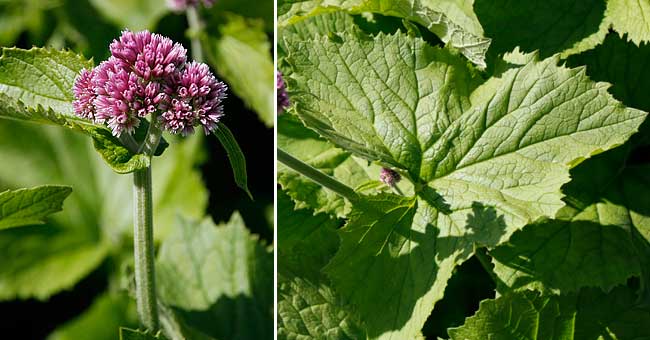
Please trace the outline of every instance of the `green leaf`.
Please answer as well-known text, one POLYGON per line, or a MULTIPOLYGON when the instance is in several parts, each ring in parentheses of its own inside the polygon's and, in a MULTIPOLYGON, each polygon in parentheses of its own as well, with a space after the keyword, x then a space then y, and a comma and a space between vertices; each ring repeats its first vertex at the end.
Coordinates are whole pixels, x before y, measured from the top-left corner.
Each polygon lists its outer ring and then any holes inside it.
POLYGON ((137 330, 121 327, 120 326, 119 331, 120 340, 160 340, 164 339, 166 338, 159 334, 155 335, 148 331, 137 330))
POLYGON ((247 193, 252 200, 253 198, 247 186, 247 178, 246 161, 244 155, 231 131, 222 123, 218 123, 218 127, 213 133, 215 134, 226 151, 232 167, 236 184, 247 193))
POLYGON ((220 0, 213 5, 209 10, 209 12, 212 16, 207 18, 206 23, 218 22, 223 14, 226 13, 230 14, 233 13, 249 18, 258 18, 263 20, 265 29, 268 32, 272 33, 274 29, 274 1, 242 0, 220 0))
POLYGON ((278 1, 278 23, 280 27, 295 23, 307 17, 339 10, 343 10, 353 14, 359 14, 365 12, 371 12, 389 16, 404 18, 422 25, 438 36, 444 42, 457 49, 473 63, 481 67, 485 67, 485 56, 490 44, 490 39, 484 37, 482 27, 472 10, 472 1, 434 1, 398 0, 387 3, 377 0, 355 0, 351 1, 337 0, 332 1, 314 0, 301 0, 299 1, 278 1))
POLYGON ((94 146, 97 151, 111 168, 117 173, 122 174, 130 173, 140 169, 146 169, 150 164, 150 158, 143 154, 134 154, 121 144, 121 142, 107 129, 99 128, 101 129, 85 129, 92 137, 94 146))
POLYGON ((358 320, 351 311, 351 306, 332 288, 331 284, 321 270, 329 261, 337 250, 339 242, 335 230, 340 222, 324 214, 314 215, 314 210, 302 209, 294 210, 294 204, 283 191, 278 191, 278 245, 278 339, 312 338, 316 337, 338 339, 365 339, 366 335, 358 320))
POLYGON ((637 302, 635 294, 626 287, 618 287, 608 294, 595 289, 584 289, 577 295, 562 297, 540 295, 536 292, 527 291, 507 294, 496 299, 482 301, 476 315, 466 319, 464 326, 448 330, 451 340, 476 340, 491 339, 496 340, 541 339, 556 340, 571 339, 644 339, 650 337, 650 332, 647 327, 640 327, 650 321, 650 310, 637 302))
POLYGON ((642 263, 639 258, 633 241, 628 231, 618 226, 604 225, 588 221, 573 221, 551 220, 533 224, 514 234, 507 243, 490 252, 495 261, 495 273, 503 280, 505 285, 512 289, 535 289, 553 294, 576 292, 582 287, 597 287, 608 290, 617 285, 625 282, 632 276, 641 276, 642 263))
MULTIPOLYGON (((127 239, 132 232, 132 177, 118 175, 108 168, 97 154, 86 137, 58 127, 34 125, 2 120, 0 124, 0 156, 3 161, 0 165, 0 187, 30 187, 43 182, 70 185, 75 191, 66 201, 64 210, 48 219, 46 226, 15 228, 0 232, 0 300, 34 297, 44 299, 61 290, 70 288, 98 266, 110 250, 121 246, 122 240, 127 239)), ((195 167, 201 156, 201 136, 197 135, 177 143, 167 152, 165 158, 153 158, 154 218, 157 239, 163 239, 173 228, 173 218, 179 211, 190 218, 197 218, 204 215, 207 202, 207 191, 203 186, 200 173, 195 167)))
MULTIPOLYGON (((369 181, 374 178, 378 179, 380 167, 376 166, 371 167, 367 166, 368 162, 354 157, 349 153, 335 147, 330 143, 318 137, 316 133, 307 129, 299 122, 285 114, 278 118, 277 145, 281 148, 295 157, 349 186, 354 188, 369 181)), ((310 208, 318 212, 326 212, 333 215, 342 216, 350 210, 350 205, 343 198, 298 174, 282 164, 278 163, 277 169, 278 182, 289 196, 298 203, 298 208, 310 208)))
POLYGON ((616 0, 607 1, 607 7, 605 15, 607 20, 612 23, 612 28, 621 35, 627 34, 629 40, 638 45, 642 42, 646 42, 650 41, 650 4, 646 1, 616 0))
POLYGON ((226 23, 219 26, 220 35, 217 39, 209 38, 204 42, 207 47, 209 61, 219 75, 225 79, 237 96, 243 99, 246 105, 256 111, 259 117, 267 127, 272 127, 274 123, 274 98, 275 83, 273 61, 269 42, 266 34, 263 29, 263 21, 244 18, 233 14, 226 16, 226 23))
POLYGON ((113 0, 109 1, 97 0, 90 0, 90 2, 105 18, 111 21, 119 27, 123 29, 128 29, 133 31, 137 31, 146 29, 153 30, 161 17, 170 12, 164 1, 154 0, 113 0))
POLYGON ((97 298, 90 307, 90 308, 78 317, 58 328, 46 339, 51 340, 75 340, 87 338, 95 340, 114 340, 118 334, 118 328, 123 325, 135 326, 137 323, 137 318, 133 302, 127 295, 104 293, 97 298))
MULTIPOLYGON (((92 68, 94 64, 71 52, 37 48, 26 50, 11 48, 3 48, 0 58, 0 118, 23 120, 37 123, 57 125, 75 129, 85 133, 92 137, 96 149, 114 171, 121 173, 128 173, 148 166, 150 160, 142 155, 137 155, 130 151, 105 127, 74 115, 72 104, 74 97, 72 90, 75 79, 82 69, 92 68)), ((165 146, 164 142, 159 149, 161 153, 165 146)))
POLYGON ((61 125, 70 127, 93 126, 92 122, 76 116, 73 110, 72 103, 74 96, 72 92, 75 78, 82 69, 94 67, 92 63, 69 51, 59 51, 41 48, 33 48, 29 50, 25 50, 14 48, 3 48, 0 58, 0 100, 1 106, 0 117, 4 118, 26 120, 42 123, 61 125))
POLYGON ((45 224, 44 219, 51 214, 62 210, 63 202, 72 192, 72 188, 65 186, 49 186, 45 185, 29 189, 8 190, 0 193, 0 230, 21 226, 36 224, 45 224))
POLYGON ((288 62, 293 71, 289 80, 296 111, 305 124, 336 145, 361 157, 402 170, 415 185, 417 198, 382 195, 364 198, 353 206, 348 223, 340 232, 341 248, 326 269, 335 289, 352 302, 371 338, 413 338, 418 334, 434 305, 439 300, 454 267, 470 257, 476 245, 493 247, 507 240, 513 232, 543 216, 554 216, 563 205, 560 187, 569 180, 569 169, 589 157, 624 143, 647 116, 644 112, 624 107, 607 93, 607 84, 590 82, 582 70, 558 66, 558 56, 539 61, 532 55, 524 65, 514 65, 478 87, 480 80, 460 57, 446 50, 432 47, 421 40, 397 33, 391 36, 380 34, 374 37, 344 34, 339 42, 324 38, 311 41, 288 42, 288 62), (382 282, 381 286, 368 285, 367 281, 382 282))
POLYGON ((590 49, 601 43, 607 34, 610 25, 608 21, 604 20, 605 2, 598 0, 559 0, 541 1, 509 2, 505 0, 476 0, 474 6, 476 13, 485 31, 485 35, 493 40, 489 50, 491 54, 498 55, 508 52, 519 46, 523 51, 532 52, 537 50, 543 58, 559 53, 564 57, 590 49))
POLYGON ((172 234, 163 242, 157 262, 157 279, 160 299, 165 303, 185 310, 181 314, 188 324, 208 335, 217 338, 267 338, 272 335, 273 265, 272 253, 255 237, 249 234, 240 215, 236 213, 226 225, 215 226, 209 218, 199 224, 181 219, 172 234))

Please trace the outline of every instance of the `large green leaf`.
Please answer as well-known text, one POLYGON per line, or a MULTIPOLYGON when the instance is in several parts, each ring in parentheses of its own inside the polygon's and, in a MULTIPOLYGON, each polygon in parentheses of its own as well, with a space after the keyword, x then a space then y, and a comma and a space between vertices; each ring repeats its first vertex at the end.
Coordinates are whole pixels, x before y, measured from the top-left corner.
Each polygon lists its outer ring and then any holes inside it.
POLYGON ((336 289, 353 303, 372 338, 411 338, 416 336, 434 305, 441 297, 454 266, 468 258, 476 244, 493 247, 508 239, 513 232, 543 216, 553 216, 563 205, 560 187, 569 180, 569 169, 588 157, 621 144, 633 134, 646 116, 644 112, 626 108, 607 94, 607 84, 590 82, 582 70, 558 66, 558 56, 539 61, 535 56, 527 56, 523 65, 511 64, 510 68, 481 85, 463 59, 445 50, 429 46, 422 40, 397 33, 391 36, 380 34, 374 37, 343 34, 337 39, 323 38, 310 41, 288 42, 288 63, 293 71, 289 80, 296 111, 305 124, 338 146, 361 157, 403 170, 415 185, 417 198, 405 198, 392 195, 367 196, 354 204, 348 224, 341 231, 342 247, 326 269, 336 289), (383 285, 366 285, 367 280, 381 281, 383 285), (378 314, 378 307, 387 312, 378 314))
POLYGON ((610 26, 608 21, 604 20, 605 2, 601 0, 549 0, 512 2, 505 0, 476 0, 474 7, 477 15, 485 31, 485 35, 493 40, 490 49, 490 54, 502 54, 510 51, 518 46, 527 53, 537 50, 543 58, 559 53, 565 56, 593 48, 604 40, 610 26))
POLYGON ((625 283, 630 276, 641 277, 646 287, 650 284, 650 273, 648 269, 650 250, 650 201, 645 193, 650 191, 650 168, 646 166, 620 166, 627 157, 628 145, 622 148, 594 157, 572 170, 573 181, 564 188, 566 207, 561 210, 555 220, 544 221, 528 226, 514 235, 509 242, 491 252, 495 263, 495 271, 505 285, 515 289, 533 288, 545 292, 564 293, 577 291, 580 287, 593 286, 607 290, 618 284, 625 283))
MULTIPOLYGON (((44 182, 62 185, 70 185, 74 191, 66 201, 66 210, 51 216, 45 226, 18 228, 3 231, 0 235, 0 299, 36 297, 43 299, 63 289, 69 288, 95 268, 103 259, 111 245, 119 246, 132 231, 132 176, 119 176, 109 169, 97 155, 88 139, 65 129, 2 120, 0 124, 0 154, 3 160, 0 170, 0 187, 30 187, 44 182)), ((199 135, 177 144, 163 157, 153 159, 154 217, 157 238, 163 238, 172 228, 174 215, 180 213, 193 218, 203 217, 207 201, 207 191, 203 186, 199 172, 194 167, 200 154, 201 139, 199 135)))
POLYGON ((607 1, 606 18, 612 24, 612 28, 622 35, 627 34, 629 39, 633 42, 638 45, 642 42, 646 42, 650 41, 650 2, 643 0, 612 0, 607 1))
POLYGON ((164 1, 156 0, 113 0, 109 1, 97 0, 90 0, 90 3, 106 18, 110 20, 120 28, 135 31, 146 29, 153 30, 159 19, 170 11, 164 1))
POLYGON ((195 223, 185 220, 179 220, 174 231, 163 243, 157 262, 157 279, 160 297, 164 303, 184 309, 181 314, 190 325, 211 336, 231 339, 268 338, 272 336, 273 264, 272 252, 255 237, 251 236, 245 227, 241 217, 237 212, 226 225, 216 226, 209 218, 200 223, 195 223))
POLYGON ((578 294, 564 297, 540 295, 536 292, 527 291, 507 294, 496 299, 482 301, 479 309, 475 315, 467 319, 463 326, 448 330, 452 340, 479 340, 488 339, 497 340, 542 339, 549 340, 580 339, 647 339, 650 335, 649 328, 642 326, 650 322, 650 310, 637 302, 634 292, 626 287, 618 287, 608 294, 595 289, 584 289, 578 294))
POLYGON ((263 29, 263 22, 255 19, 247 19, 233 14, 226 16, 227 22, 219 26, 220 34, 219 38, 207 38, 206 43, 208 47, 210 62, 220 76, 224 78, 237 96, 243 99, 247 106, 256 111, 259 117, 268 127, 272 127, 274 123, 274 85, 275 85, 272 56, 268 39, 263 29))
POLYGON ((278 339, 328 338, 335 339, 365 339, 366 335, 358 320, 351 311, 351 307, 331 286, 329 281, 321 271, 322 267, 332 258, 338 247, 339 242, 334 229, 341 223, 325 214, 314 215, 314 210, 304 209, 294 209, 294 204, 283 191, 278 191, 278 198, 278 270, 278 339))
POLYGON ((370 12, 403 18, 421 24, 440 37, 442 41, 461 51, 470 61, 485 68, 485 56, 490 44, 490 39, 484 38, 482 28, 472 10, 472 1, 463 1, 449 0, 443 1, 421 0, 399 0, 388 2, 377 0, 336 0, 332 1, 314 0, 302 0, 298 1, 279 1, 278 6, 278 19, 280 27, 297 22, 307 17, 333 11, 342 10, 355 14, 370 12))
POLYGON ((46 185, 28 189, 8 190, 4 192, 0 193, 0 230, 15 227, 36 224, 44 224, 44 218, 51 214, 62 210, 63 201, 69 196, 72 191, 71 187, 63 186, 50 186, 46 185))
POLYGON ((133 326, 137 326, 137 318, 135 310, 135 306, 132 299, 125 294, 117 294, 105 293, 97 298, 93 303, 90 308, 78 317, 58 328, 51 334, 49 335, 48 340, 75 340, 82 339, 105 340, 115 340, 118 335, 118 330, 120 326, 128 325, 133 326))

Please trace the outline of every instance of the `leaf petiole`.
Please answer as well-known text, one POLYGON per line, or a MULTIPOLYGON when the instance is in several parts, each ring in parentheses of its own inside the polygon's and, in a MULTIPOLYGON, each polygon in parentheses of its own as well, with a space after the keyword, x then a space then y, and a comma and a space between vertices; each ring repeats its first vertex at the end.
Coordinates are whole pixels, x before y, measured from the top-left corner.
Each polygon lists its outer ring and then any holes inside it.
POLYGON ((277 160, 297 172, 315 182, 352 202, 358 201, 360 196, 351 188, 332 177, 325 174, 311 166, 297 159, 278 147, 277 152, 277 160))

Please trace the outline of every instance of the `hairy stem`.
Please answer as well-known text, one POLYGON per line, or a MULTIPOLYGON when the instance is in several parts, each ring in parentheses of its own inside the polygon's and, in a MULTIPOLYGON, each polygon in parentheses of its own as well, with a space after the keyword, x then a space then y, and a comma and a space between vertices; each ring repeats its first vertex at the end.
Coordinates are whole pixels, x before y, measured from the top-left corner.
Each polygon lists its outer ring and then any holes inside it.
POLYGON ((202 47, 200 41, 199 36, 203 29, 203 25, 199 16, 198 11, 196 6, 188 6, 186 13, 189 27, 190 27, 190 35, 192 55, 193 59, 199 62, 204 62, 202 47))
POLYGON ((137 309, 140 320, 143 325, 154 332, 158 330, 159 326, 155 284, 154 255, 153 220, 152 193, 151 166, 146 168, 134 171, 134 249, 135 267, 136 297, 137 309))
POLYGON ((499 286, 501 281, 496 275, 493 270, 492 264, 485 248, 475 248, 475 254, 476 258, 477 258, 496 286, 496 291, 499 295, 499 286))
POLYGON ((332 177, 327 175, 307 164, 295 158, 281 149, 277 148, 277 159, 288 167, 315 182, 352 202, 357 201, 359 197, 353 189, 342 183, 332 177))

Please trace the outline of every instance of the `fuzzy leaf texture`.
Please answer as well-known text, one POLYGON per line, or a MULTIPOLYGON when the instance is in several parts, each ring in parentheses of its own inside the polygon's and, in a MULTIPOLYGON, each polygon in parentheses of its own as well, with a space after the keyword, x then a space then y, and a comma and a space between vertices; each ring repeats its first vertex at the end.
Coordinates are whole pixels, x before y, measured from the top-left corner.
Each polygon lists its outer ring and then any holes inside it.
POLYGON ((0 193, 0 230, 22 226, 38 224, 45 224, 44 219, 49 215, 58 212, 62 210, 63 202, 72 192, 72 188, 65 186, 42 186, 29 189, 8 190, 0 193))
POLYGON ((351 311, 351 307, 332 287, 330 282, 321 270, 331 259, 340 245, 335 230, 341 222, 325 214, 314 214, 314 210, 306 209, 295 209, 294 204, 284 191, 278 191, 278 219, 282 224, 278 231, 278 339, 306 339, 313 338, 348 339, 365 339, 366 335, 358 320, 351 311))
POLYGON ((645 339, 650 337, 650 329, 642 326, 650 322, 650 310, 637 302, 634 292, 626 287, 619 287, 608 293, 595 289, 584 289, 578 294, 562 297, 541 295, 537 292, 527 291, 507 294, 496 299, 482 301, 476 315, 466 319, 464 326, 448 330, 451 340, 481 340, 485 339, 500 340, 542 339, 549 340, 580 339, 645 339))
MULTIPOLYGON (((118 173, 128 173, 149 166, 149 159, 142 155, 137 155, 128 150, 107 128, 75 115, 71 104, 74 99, 72 88, 79 71, 93 66, 92 61, 87 61, 82 57, 71 52, 39 48, 25 50, 14 48, 3 48, 0 58, 0 118, 23 120, 38 123, 63 126, 83 132, 92 137, 96 149, 111 168, 118 173)), ((165 143, 158 149, 162 152, 165 143)))
POLYGON ((179 220, 173 233, 166 239, 161 248, 156 265, 156 271, 160 298, 165 303, 182 309, 181 317, 192 326, 204 333, 218 339, 262 339, 272 334, 272 300, 273 256, 269 249, 255 237, 249 234, 240 215, 236 212, 227 224, 216 226, 209 218, 197 224, 186 220, 179 220))
POLYGON ((646 116, 644 112, 624 107, 607 93, 608 84, 590 81, 582 70, 558 66, 558 56, 541 60, 530 54, 522 65, 512 62, 509 69, 483 83, 461 57, 446 50, 430 46, 420 39, 398 34, 371 37, 341 33, 338 40, 324 37, 312 41, 287 41, 287 62, 291 68, 289 83, 296 111, 305 124, 339 147, 364 158, 402 170, 415 185, 417 197, 405 198, 388 194, 364 197, 352 210, 348 224, 340 231, 341 248, 325 270, 339 292, 353 303, 372 338, 411 338, 417 335, 435 303, 439 300, 454 267, 471 256, 475 244, 493 247, 508 239, 513 232, 542 216, 553 216, 563 205, 560 187, 569 180, 569 169, 587 158, 621 144, 633 134, 646 116), (367 281, 382 280, 383 286, 367 285, 367 281), (378 307, 388 312, 377 314, 378 307))
POLYGON ((481 25, 473 11, 471 1, 400 0, 387 2, 379 0, 336 0, 332 1, 316 0, 302 0, 298 1, 278 1, 278 23, 280 27, 292 24, 311 16, 341 10, 354 14, 369 12, 402 18, 421 24, 438 36, 441 40, 457 49, 473 63, 481 67, 485 67, 485 57, 490 44, 490 39, 484 37, 481 25))

